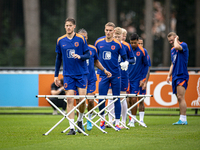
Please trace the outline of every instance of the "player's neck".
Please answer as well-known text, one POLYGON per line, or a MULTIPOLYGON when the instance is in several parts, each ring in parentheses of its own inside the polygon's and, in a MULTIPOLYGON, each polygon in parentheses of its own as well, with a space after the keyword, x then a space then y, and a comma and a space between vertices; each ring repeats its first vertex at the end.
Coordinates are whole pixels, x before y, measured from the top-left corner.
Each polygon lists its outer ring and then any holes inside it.
POLYGON ((106 42, 110 42, 113 41, 113 37, 109 38, 105 37, 107 38, 105 38, 106 42))
POLYGON ((71 32, 73 33, 66 33, 68 39, 72 39, 74 37, 75 33, 76 32, 71 32))

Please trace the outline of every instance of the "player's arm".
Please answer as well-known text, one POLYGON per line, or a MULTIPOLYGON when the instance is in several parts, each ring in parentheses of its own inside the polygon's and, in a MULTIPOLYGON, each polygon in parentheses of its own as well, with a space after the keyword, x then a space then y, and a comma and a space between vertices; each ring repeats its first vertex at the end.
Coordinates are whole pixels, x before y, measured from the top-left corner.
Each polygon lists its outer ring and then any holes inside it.
POLYGON ((167 83, 169 83, 171 75, 172 75, 173 64, 172 62, 170 68, 167 78, 167 83))
POLYGON ((174 48, 177 50, 183 50, 182 46, 180 45, 179 38, 180 37, 176 36, 174 42, 174 48))
POLYGON ((81 60, 85 61, 85 60, 90 58, 90 51, 88 50, 86 51, 85 51, 83 55, 73 54, 73 56, 76 60, 77 57, 77 59, 81 59, 81 60))
POLYGON ((111 77, 113 75, 111 73, 104 68, 98 59, 96 60, 94 60, 94 65, 99 69, 103 71, 104 71, 104 73, 108 76, 106 77, 111 77))
POLYGON ((54 81, 56 86, 59 86, 59 81, 58 77, 60 68, 62 61, 62 53, 57 53, 55 65, 55 70, 54 81))

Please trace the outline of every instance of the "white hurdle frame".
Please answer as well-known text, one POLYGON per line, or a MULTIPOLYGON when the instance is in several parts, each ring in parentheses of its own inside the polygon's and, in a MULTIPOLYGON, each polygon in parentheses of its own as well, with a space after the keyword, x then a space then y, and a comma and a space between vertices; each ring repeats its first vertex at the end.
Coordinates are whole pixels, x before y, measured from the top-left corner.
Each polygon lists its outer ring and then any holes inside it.
MULTIPOLYGON (((127 114, 133 118, 133 119, 144 127, 148 127, 145 124, 139 121, 131 115, 128 111, 130 110, 147 97, 151 97, 154 95, 146 95, 128 94, 121 94, 120 96, 106 95, 36 95, 37 98, 44 98, 61 113, 64 117, 59 121, 48 131, 44 134, 42 135, 47 135, 54 129, 65 119, 66 119, 72 123, 77 129, 83 133, 83 135, 88 136, 88 134, 86 133, 80 128, 76 125, 76 122, 72 122, 68 116, 79 107, 82 103, 86 101, 86 99, 94 99, 94 100, 97 104, 96 106, 85 114, 84 117, 89 121, 101 131, 104 133, 108 133, 106 131, 100 128, 97 124, 100 120, 101 119, 103 120, 114 129, 114 130, 119 131, 119 130, 115 128, 112 124, 100 115, 103 111, 107 111, 105 114, 105 116, 109 114, 109 112, 111 116, 114 117, 108 110, 108 107, 118 100, 118 98, 122 98, 124 99, 119 101, 121 102, 123 101, 128 97, 144 97, 138 101, 133 105, 129 108, 127 110, 127 114), (84 99, 75 106, 74 107, 70 112, 66 114, 61 111, 49 98, 54 98, 52 97, 56 98, 55 97, 59 99, 63 99, 66 101, 67 98, 70 97, 75 99, 84 98, 84 99), (94 110, 98 107, 105 102, 106 102, 106 99, 114 99, 111 103, 106 106, 100 111, 98 113, 94 110), (89 113, 93 112, 92 111, 96 114, 90 119, 87 117, 89 113), (100 118, 95 122, 91 121, 97 116, 100 118), (96 99, 103 99, 99 104, 96 100, 96 99)), ((126 129, 130 129, 129 128, 120 121, 120 122, 126 129)), ((65 133, 66 131, 70 129, 69 126, 68 128, 61 132, 61 133, 65 133)), ((115 107, 111 108, 114 109, 114 108, 115 107)))
POLYGON ((79 130, 85 135, 88 136, 88 134, 86 133, 80 128, 75 124, 77 123, 72 122, 68 116, 75 110, 84 102, 85 102, 87 98, 91 98, 91 96, 85 95, 78 95, 80 96, 72 95, 37 95, 36 97, 40 98, 41 97, 45 98, 48 102, 58 110, 64 117, 59 121, 48 131, 44 134, 42 135, 47 135, 55 128, 65 119, 67 119, 69 121, 79 130), (75 99, 84 98, 80 103, 73 108, 70 112, 66 114, 64 113, 52 102, 50 101, 52 100, 48 99, 54 97, 55 97, 59 99, 65 99, 69 97, 71 97, 75 99))

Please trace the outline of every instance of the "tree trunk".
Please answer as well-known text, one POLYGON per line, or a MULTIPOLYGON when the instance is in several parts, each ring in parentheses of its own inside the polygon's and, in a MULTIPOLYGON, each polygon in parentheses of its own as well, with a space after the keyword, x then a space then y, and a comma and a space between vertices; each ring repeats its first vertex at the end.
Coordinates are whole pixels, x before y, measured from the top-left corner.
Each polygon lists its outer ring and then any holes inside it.
POLYGON ((145 0, 145 33, 146 37, 145 42, 145 48, 146 48, 151 59, 152 65, 153 67, 153 43, 152 30, 152 26, 153 10, 153 0, 145 0))
POLYGON ((65 16, 70 17, 71 17, 75 19, 76 21, 76 15, 77 17, 76 12, 76 0, 67 0, 67 15, 65 16))
POLYGON ((113 22, 117 27, 117 11, 116 0, 108 0, 108 21, 111 22, 113 22))
POLYGON ((169 31, 170 25, 170 6, 171 0, 165 0, 165 24, 166 28, 165 32, 166 34, 164 35, 166 35, 164 39, 164 43, 163 54, 163 66, 168 66, 171 64, 169 63, 170 57, 170 50, 169 43, 167 39, 167 34, 168 34, 170 30, 169 31))
POLYGON ((200 67, 200 0, 196 0, 196 65, 194 66, 199 67, 200 67))
POLYGON ((40 13, 39 4, 39 0, 23 0, 24 19, 25 29, 25 66, 30 67, 35 67, 40 65, 40 13))

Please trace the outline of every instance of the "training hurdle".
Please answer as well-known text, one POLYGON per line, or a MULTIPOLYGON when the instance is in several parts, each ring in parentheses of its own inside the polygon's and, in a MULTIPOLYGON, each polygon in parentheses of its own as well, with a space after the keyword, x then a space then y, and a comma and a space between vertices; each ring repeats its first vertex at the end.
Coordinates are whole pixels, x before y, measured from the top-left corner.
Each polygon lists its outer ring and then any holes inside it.
MULTIPOLYGON (((47 135, 55 128, 65 119, 66 119, 72 123, 75 127, 85 135, 88 136, 88 134, 86 133, 80 128, 76 125, 76 122, 72 122, 68 116, 79 107, 82 103, 86 101, 86 99, 94 99, 98 104, 92 109, 85 114, 84 117, 89 121, 101 131, 104 133, 108 133, 106 131, 100 128, 97 124, 100 120, 103 120, 115 130, 118 131, 112 124, 103 117, 100 115, 103 111, 107 111, 104 115, 108 115, 110 112, 108 110, 108 107, 118 100, 118 98, 123 98, 121 102, 124 100, 126 100, 127 97, 143 97, 143 98, 133 105, 127 110, 127 114, 132 117, 133 117, 128 111, 134 107, 139 103, 145 99, 147 97, 152 97, 152 95, 145 95, 127 94, 121 94, 120 96, 104 95, 36 95, 37 98, 42 97, 44 98, 61 113, 64 117, 59 121, 48 131, 44 134, 42 135, 47 135), (76 99, 83 98, 85 98, 75 106, 70 112, 66 114, 61 111, 49 98, 52 98, 50 97, 55 97, 59 99, 64 99, 67 103, 66 99, 69 97, 76 99), (102 109, 101 111, 97 112, 94 110, 98 107, 105 102, 106 102, 106 99, 113 99, 113 101, 102 109), (92 112, 96 113, 95 114, 90 120, 87 116, 92 112), (100 118, 95 122, 91 121, 97 116, 100 118), (96 99, 103 99, 99 104, 96 100, 96 99)), ((148 127, 145 124, 139 121, 135 118, 133 118, 133 119, 144 127, 148 127)), ((126 129, 130 129, 129 128, 120 121, 120 122, 126 129)), ((61 132, 64 133, 70 129, 69 127, 63 131, 61 132)), ((110 114, 113 118, 115 116, 111 114, 110 114)), ((86 122, 85 124, 82 125, 86 125, 86 122)), ((112 109, 114 109, 113 107, 112 109)))

